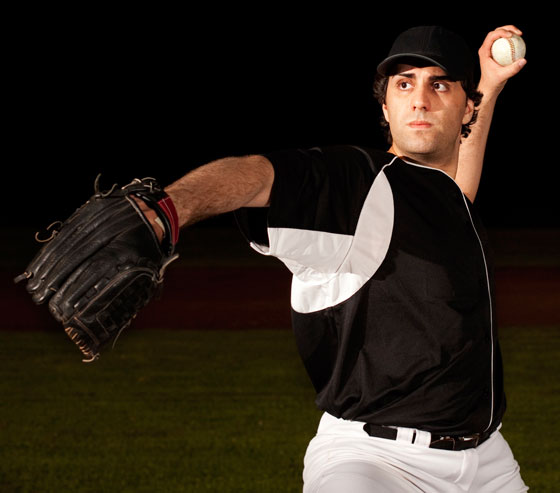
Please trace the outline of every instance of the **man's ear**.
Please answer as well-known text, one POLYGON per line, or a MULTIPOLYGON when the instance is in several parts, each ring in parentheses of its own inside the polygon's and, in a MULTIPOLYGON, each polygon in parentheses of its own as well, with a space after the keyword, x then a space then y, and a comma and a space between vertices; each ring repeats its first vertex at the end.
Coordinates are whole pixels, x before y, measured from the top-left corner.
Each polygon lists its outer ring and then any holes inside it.
POLYGON ((463 118, 462 123, 466 125, 467 124, 471 121, 473 115, 474 109, 474 102, 470 99, 467 98, 467 102, 465 110, 465 113, 463 118))
POLYGON ((389 123, 389 120, 387 107, 386 103, 383 103, 382 105, 382 109, 385 120, 389 123))

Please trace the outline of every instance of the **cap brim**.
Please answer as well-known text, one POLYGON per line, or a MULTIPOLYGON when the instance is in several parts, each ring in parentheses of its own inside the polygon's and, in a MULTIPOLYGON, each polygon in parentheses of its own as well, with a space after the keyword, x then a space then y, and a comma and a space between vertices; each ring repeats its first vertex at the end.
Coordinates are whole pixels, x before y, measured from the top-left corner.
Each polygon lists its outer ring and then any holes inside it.
POLYGON ((388 57, 379 64, 377 68, 378 73, 385 76, 389 75, 389 71, 392 66, 396 64, 400 60, 409 59, 418 59, 423 61, 432 63, 437 66, 438 66, 448 73, 449 73, 449 69, 441 63, 434 57, 429 57, 424 55, 420 55, 416 53, 399 53, 401 54, 393 55, 388 57))

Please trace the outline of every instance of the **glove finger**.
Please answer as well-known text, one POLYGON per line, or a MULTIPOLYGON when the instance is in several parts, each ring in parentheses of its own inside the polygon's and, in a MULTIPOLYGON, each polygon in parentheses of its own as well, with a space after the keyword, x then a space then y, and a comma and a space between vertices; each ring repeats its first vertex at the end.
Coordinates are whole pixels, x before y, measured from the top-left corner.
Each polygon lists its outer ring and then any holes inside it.
MULTIPOLYGON (((92 199, 80 209, 63 226, 56 237, 48 243, 30 265, 29 270, 34 274, 28 285, 29 291, 38 294, 39 288, 46 289, 45 284, 49 285, 48 280, 52 280, 52 272, 56 273, 62 278, 66 275, 65 270, 71 272, 75 266, 80 264, 80 258, 85 258, 92 254, 94 248, 98 248, 98 242, 93 242, 92 236, 101 229, 105 230, 111 223, 111 216, 119 213, 123 203, 106 200, 103 204, 100 200, 92 199)), ((111 239, 107 234, 105 237, 107 241, 111 239)))
POLYGON ((28 290, 32 295, 33 301, 38 304, 42 303, 52 296, 75 270, 88 258, 104 247, 118 234, 126 233, 126 231, 143 224, 134 208, 125 201, 121 201, 95 215, 89 222, 76 225, 63 234, 63 230, 53 241, 53 246, 40 257, 32 268, 33 275, 28 284, 28 290))
MULTIPOLYGON (((53 296, 49 304, 52 314, 63 323, 76 313, 80 311, 109 284, 114 282, 120 272, 124 272, 134 269, 146 268, 152 277, 157 274, 159 266, 145 257, 139 257, 137 252, 131 248, 126 242, 117 238, 110 244, 82 263, 65 281, 53 296)), ((152 236, 144 224, 138 224, 137 229, 134 233, 136 238, 143 244, 147 252, 152 236)))
POLYGON ((103 257, 95 256, 87 260, 74 271, 52 297, 49 303, 49 308, 51 312, 56 319, 64 324, 78 311, 92 298, 102 289, 107 285, 109 281, 116 274, 116 267, 109 262, 105 251, 103 257))
POLYGON ((63 256, 75 249, 76 243, 80 237, 79 232, 83 236, 85 224, 95 224, 95 216, 100 213, 98 201, 91 199, 79 208, 63 223, 62 227, 51 240, 47 243, 43 247, 28 266, 27 270, 32 276, 28 284, 28 289, 31 293, 36 290, 51 269, 56 268, 57 262, 63 258, 63 256))

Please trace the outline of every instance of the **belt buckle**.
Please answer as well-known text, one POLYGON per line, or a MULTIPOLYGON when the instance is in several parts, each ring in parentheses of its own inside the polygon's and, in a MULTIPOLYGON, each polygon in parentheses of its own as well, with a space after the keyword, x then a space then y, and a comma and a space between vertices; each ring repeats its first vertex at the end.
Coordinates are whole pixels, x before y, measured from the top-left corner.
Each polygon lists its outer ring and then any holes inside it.
POLYGON ((448 436, 442 436, 435 440, 430 443, 430 448, 437 448, 455 451, 456 450, 462 450, 465 448, 476 448, 480 440, 480 435, 481 434, 477 433, 472 435, 458 437, 448 436), (468 445, 467 447, 460 445, 468 445), (450 444, 447 446, 443 444, 450 444))
POLYGON ((469 445, 469 447, 476 448, 478 445, 481 437, 480 433, 475 433, 475 434, 457 438, 461 442, 469 445))
POLYGON ((441 436, 436 439, 431 441, 429 447, 432 448, 436 448, 450 450, 454 450, 455 448, 455 438, 450 436, 441 436))

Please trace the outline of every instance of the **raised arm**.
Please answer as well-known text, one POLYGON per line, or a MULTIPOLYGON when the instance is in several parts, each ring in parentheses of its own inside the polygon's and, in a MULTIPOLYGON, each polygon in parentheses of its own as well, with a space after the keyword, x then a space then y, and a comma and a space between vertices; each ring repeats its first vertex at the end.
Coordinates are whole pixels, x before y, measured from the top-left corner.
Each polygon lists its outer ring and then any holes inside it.
POLYGON ((522 59, 509 66, 502 67, 492 59, 491 48, 494 41, 501 37, 509 37, 513 34, 521 35, 522 33, 518 28, 512 25, 508 25, 496 29, 488 34, 478 52, 481 70, 481 78, 477 89, 483 94, 476 123, 473 125, 471 133, 467 138, 463 140, 460 147, 458 168, 456 176, 456 181, 467 197, 474 203, 480 182, 487 140, 497 99, 508 80, 519 72, 527 61, 522 59))

